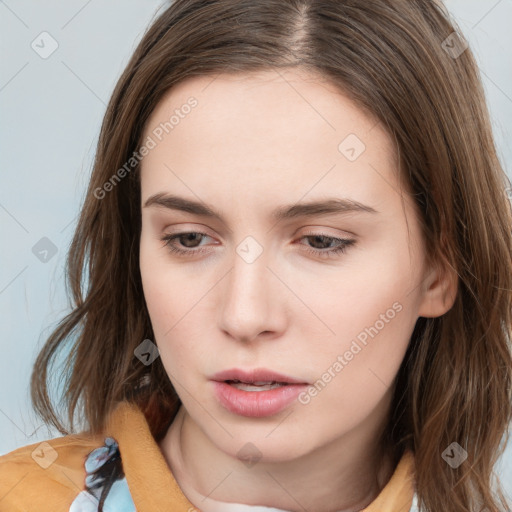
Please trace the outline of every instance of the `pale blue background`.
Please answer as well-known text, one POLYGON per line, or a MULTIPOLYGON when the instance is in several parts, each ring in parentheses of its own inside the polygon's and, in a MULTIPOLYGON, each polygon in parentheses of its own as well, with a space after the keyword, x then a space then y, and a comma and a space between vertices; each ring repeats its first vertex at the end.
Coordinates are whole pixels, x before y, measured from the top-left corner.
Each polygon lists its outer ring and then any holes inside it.
MULTIPOLYGON (((1 174, 0 205, 1 254, 0 277, 1 344, 0 372, 0 455, 18 447, 61 435, 40 425, 30 407, 28 386, 31 366, 37 352, 52 328, 67 311, 68 304, 64 292, 63 266, 81 201, 88 181, 96 141, 105 107, 114 85, 146 27, 164 4, 159 0, 70 0, 66 2, 43 0, 0 0, 0 31, 2 54, 0 69, 0 170, 1 174), (42 59, 31 47, 31 42, 43 31, 48 31, 60 46, 48 59, 42 59), (57 248, 57 253, 45 264, 32 254, 32 247, 43 237, 48 237, 57 248)), ((512 30, 512 0, 448 0, 446 4, 460 25, 479 61, 491 111, 500 156, 510 177, 512 173, 512 30)), ((511 444, 497 468, 508 493, 512 497, 512 449, 511 444)))

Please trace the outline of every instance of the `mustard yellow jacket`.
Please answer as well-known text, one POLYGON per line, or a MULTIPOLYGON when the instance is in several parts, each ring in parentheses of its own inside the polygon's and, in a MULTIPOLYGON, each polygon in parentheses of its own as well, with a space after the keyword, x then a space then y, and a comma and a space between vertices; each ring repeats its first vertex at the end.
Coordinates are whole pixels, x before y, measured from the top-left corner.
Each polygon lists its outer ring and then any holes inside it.
MULTIPOLYGON (((108 493, 104 505, 104 512, 200 512, 197 508, 184 496, 151 433, 144 415, 141 410, 131 403, 125 402, 119 404, 109 419, 104 434, 93 436, 77 434, 60 437, 22 447, 0 457, 0 512, 96 512, 103 485, 102 470, 106 471, 121 459, 122 471, 108 493)), ((406 512, 410 510, 414 495, 414 459, 411 452, 405 452, 390 480, 364 512, 406 512)))

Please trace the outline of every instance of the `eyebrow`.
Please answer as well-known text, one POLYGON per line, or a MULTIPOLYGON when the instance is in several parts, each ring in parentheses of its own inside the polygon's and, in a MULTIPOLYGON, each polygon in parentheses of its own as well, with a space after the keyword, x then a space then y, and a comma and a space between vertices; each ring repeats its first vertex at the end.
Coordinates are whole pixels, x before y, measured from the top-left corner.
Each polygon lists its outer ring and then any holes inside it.
MULTIPOLYGON (((370 206, 366 205, 354 200, 345 198, 330 198, 323 200, 298 203, 290 205, 281 206, 275 209, 271 214, 271 219, 277 222, 299 218, 306 218, 320 216, 325 216, 334 214, 365 213, 378 214, 379 212, 370 206)), ((165 193, 158 193, 149 197, 144 204, 144 208, 154 206, 181 211, 204 217, 215 219, 225 224, 224 217, 211 206, 204 203, 174 195, 165 193)))

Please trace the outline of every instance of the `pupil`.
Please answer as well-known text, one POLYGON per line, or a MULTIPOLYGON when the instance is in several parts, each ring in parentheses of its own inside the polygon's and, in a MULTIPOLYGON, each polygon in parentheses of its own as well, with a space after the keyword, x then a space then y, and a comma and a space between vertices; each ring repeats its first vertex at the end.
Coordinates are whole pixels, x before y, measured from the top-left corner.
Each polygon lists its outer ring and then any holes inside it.
POLYGON ((188 243, 191 242, 197 241, 197 238, 202 235, 200 235, 195 233, 191 233, 184 235, 186 243, 184 245, 188 247, 189 247, 188 243))
MULTIPOLYGON (((323 240, 325 245, 326 241, 326 237, 324 236, 313 236, 314 244, 318 243, 322 244, 322 240, 323 240)), ((329 244, 330 243, 327 243, 327 247, 329 244)), ((318 248, 317 246, 316 248, 318 248)))

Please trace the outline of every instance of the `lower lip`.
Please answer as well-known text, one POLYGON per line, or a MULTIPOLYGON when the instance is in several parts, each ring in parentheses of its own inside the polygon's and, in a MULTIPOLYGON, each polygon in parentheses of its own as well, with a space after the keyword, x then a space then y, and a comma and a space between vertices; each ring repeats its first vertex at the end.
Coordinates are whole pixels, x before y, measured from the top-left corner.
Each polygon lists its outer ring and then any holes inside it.
POLYGON ((225 382, 213 381, 217 398, 226 409, 235 414, 248 417, 261 417, 270 416, 276 414, 284 409, 297 398, 297 396, 307 388, 307 384, 289 384, 274 389, 262 391, 249 391, 241 390, 225 382))

